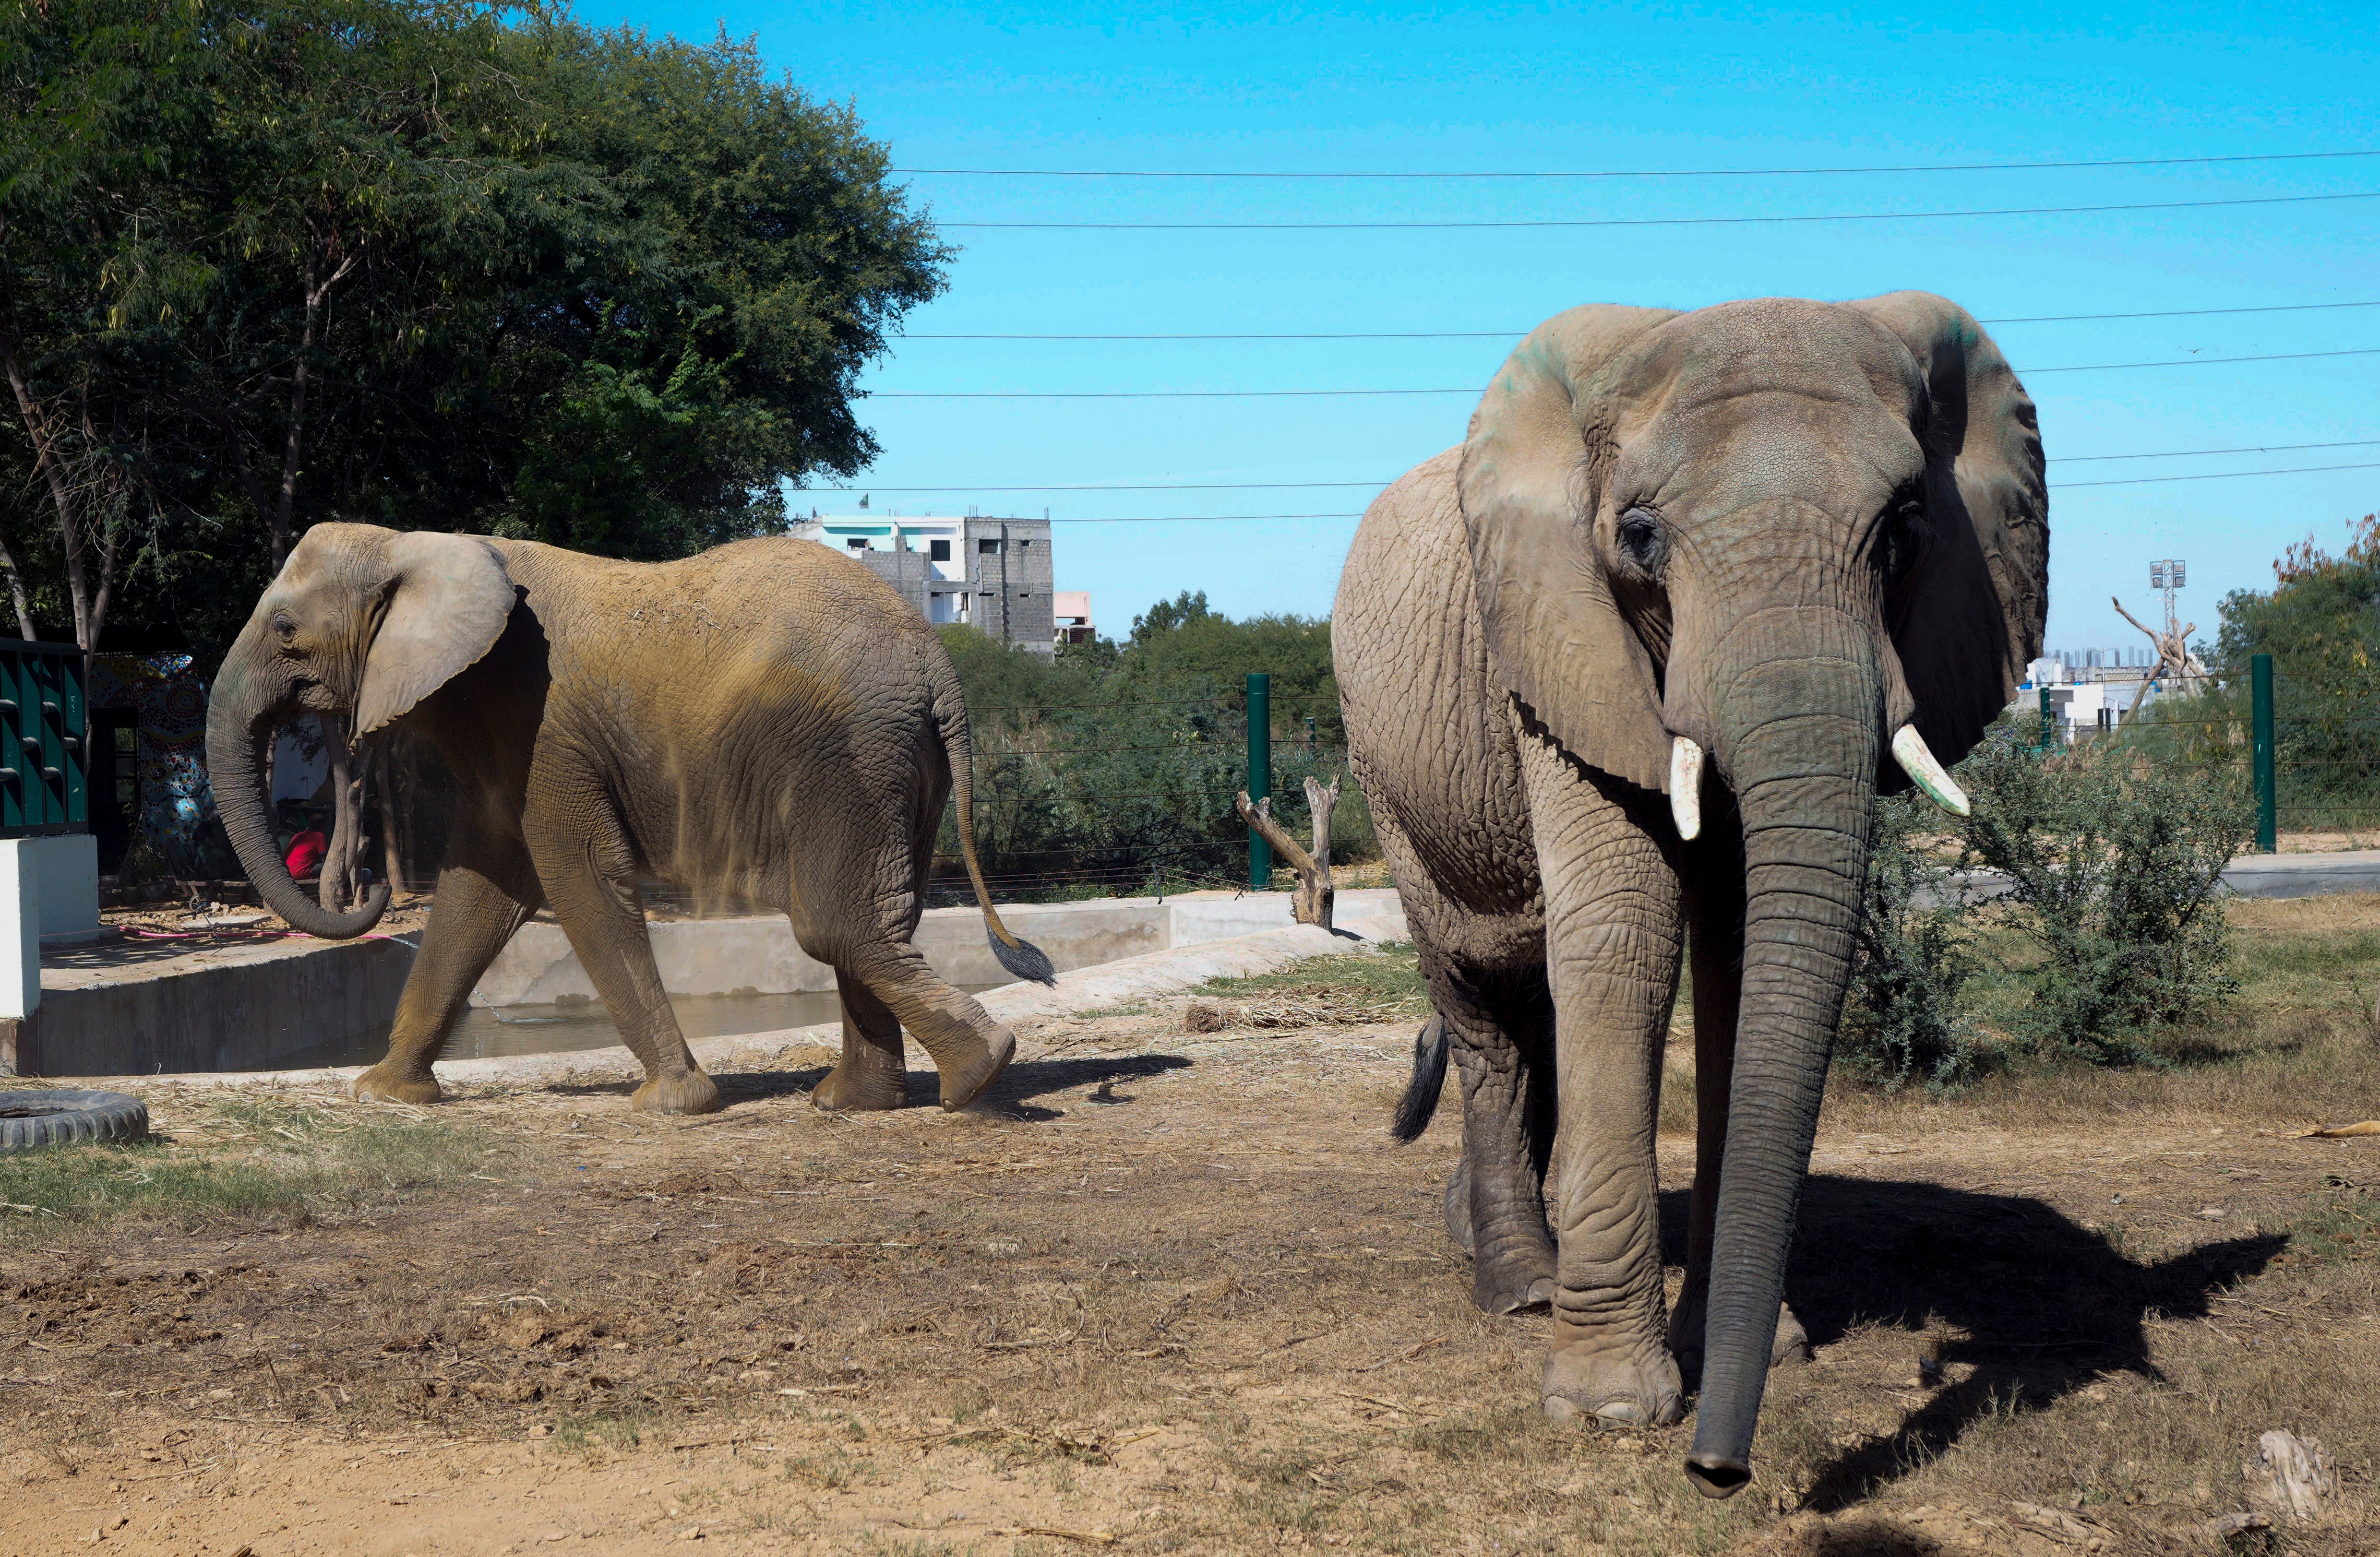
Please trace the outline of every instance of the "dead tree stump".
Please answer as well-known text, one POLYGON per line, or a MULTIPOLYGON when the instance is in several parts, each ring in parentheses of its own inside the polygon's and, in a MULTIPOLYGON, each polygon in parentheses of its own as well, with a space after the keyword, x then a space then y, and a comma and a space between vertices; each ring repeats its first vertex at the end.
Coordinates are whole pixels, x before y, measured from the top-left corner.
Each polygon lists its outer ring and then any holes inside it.
POLYGON ((1302 847, 1270 814, 1270 797, 1255 803, 1245 790, 1239 793, 1235 801, 1240 814, 1297 873, 1300 882, 1293 899, 1294 921, 1331 929, 1334 892, 1330 876, 1331 819, 1343 780, 1343 772, 1326 786, 1311 776, 1304 784, 1312 816, 1312 849, 1302 847))

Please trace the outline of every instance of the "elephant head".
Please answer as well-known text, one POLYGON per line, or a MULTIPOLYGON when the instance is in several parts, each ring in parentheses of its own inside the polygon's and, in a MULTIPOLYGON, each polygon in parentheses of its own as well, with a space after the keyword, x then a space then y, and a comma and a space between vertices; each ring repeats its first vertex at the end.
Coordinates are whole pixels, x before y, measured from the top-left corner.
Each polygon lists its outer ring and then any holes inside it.
POLYGON ((268 906, 300 931, 330 939, 360 935, 377 923, 388 902, 388 885, 376 882, 360 908, 342 915, 316 903, 298 891, 275 846, 263 785, 262 752, 279 725, 303 711, 338 717, 358 740, 389 724, 487 653, 505 629, 516 595, 495 550, 474 537, 426 532, 403 533, 366 525, 324 523, 307 530, 223 661, 209 700, 207 748, 211 782, 227 834, 268 906))
POLYGON ((1718 1207, 1697 1429, 1687 1475, 1714 1497, 1742 1486, 1773 1342, 1784 1268, 1850 968, 1875 794, 1913 781, 1953 810, 1966 804, 1937 760, 1962 757, 2009 699, 2041 640, 2046 593, 2046 495, 2034 406, 1998 349, 1966 311, 1930 294, 1900 293, 1843 306, 1767 298, 1693 312, 1591 306, 1556 316, 1515 350, 1483 398, 1462 455, 1459 493, 1494 667, 1530 727, 1592 769, 1669 796, 1681 835, 1695 837, 1706 763, 1731 792, 1742 826, 1745 914, 1741 1010, 1718 1207))

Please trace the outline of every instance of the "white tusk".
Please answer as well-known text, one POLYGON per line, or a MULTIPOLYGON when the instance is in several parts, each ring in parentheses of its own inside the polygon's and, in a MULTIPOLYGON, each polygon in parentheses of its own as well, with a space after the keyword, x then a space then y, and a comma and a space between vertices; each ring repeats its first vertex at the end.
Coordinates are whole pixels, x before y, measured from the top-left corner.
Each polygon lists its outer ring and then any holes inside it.
POLYGON ((1971 813, 1967 796, 1938 762, 1913 724, 1903 724, 1893 736, 1889 748, 1905 773, 1938 806, 1950 814, 1963 818, 1971 813))
POLYGON ((1669 790, 1673 818, 1682 839, 1693 842, 1701 831, 1700 790, 1704 762, 1704 749, 1690 738, 1679 735, 1673 738, 1669 790))

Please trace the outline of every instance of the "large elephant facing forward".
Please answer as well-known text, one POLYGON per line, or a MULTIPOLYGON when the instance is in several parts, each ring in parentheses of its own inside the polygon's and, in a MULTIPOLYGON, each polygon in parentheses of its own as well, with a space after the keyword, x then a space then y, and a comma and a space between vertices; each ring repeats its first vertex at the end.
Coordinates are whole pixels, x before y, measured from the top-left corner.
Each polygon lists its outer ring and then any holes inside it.
POLYGON ((1014 1053, 1013 1034, 933 973, 913 945, 933 838, 954 785, 961 846, 997 956, 1018 977, 1050 979, 1048 959, 1007 931, 990 906, 974 851, 969 726, 955 672, 930 627, 892 590, 859 564, 805 540, 751 540, 662 566, 608 561, 530 542, 324 523, 307 531, 225 659, 209 705, 208 750, 213 790, 230 839, 268 905, 302 931, 334 939, 364 933, 385 910, 385 882, 353 914, 333 913, 300 894, 274 848, 261 782, 261 747, 280 723, 302 710, 337 718, 361 736, 400 719, 437 745, 456 779, 456 801, 431 918, 397 1008, 388 1055, 354 1083, 357 1096, 428 1102, 440 1095, 431 1066, 483 971, 522 922, 549 904, 647 1077, 634 1105, 678 1113, 715 1108, 718 1091, 687 1051, 657 971, 642 913, 638 884, 652 878, 783 909, 805 953, 835 968, 844 1020, 843 1058, 813 1095, 826 1108, 890 1108, 906 1101, 904 1026, 936 1063, 945 1107, 971 1102, 1014 1053))
POLYGON ((1548 1412, 1667 1423, 1683 1412, 1681 1362, 1700 1369, 1699 1419, 1686 1473, 1712 1497, 1741 1488, 1780 1319, 1783 1272, 1849 972, 1876 793, 1912 779, 1952 809, 1965 803, 1937 760, 1966 753, 2039 648, 2046 592, 2046 498, 2034 406, 1973 319, 1941 298, 1905 292, 1844 306, 1767 298, 1691 312, 1589 306, 1550 320, 1518 347, 1485 394, 1463 444, 1412 470, 1374 503, 1356 536, 1334 610, 1334 649, 1350 744, 1416 940, 1438 1019, 1425 1033, 1399 1133, 1426 1125, 1450 1045, 1461 1073, 1465 1154, 1446 1199, 1450 1229, 1475 1255, 1475 1298, 1493 1313, 1550 1301, 1556 1332, 1541 1390, 1548 1412), (1698 1132, 1685 1289, 1666 1317, 1656 1208, 1655 1129, 1664 1038, 1687 943, 1692 942, 1698 1132))

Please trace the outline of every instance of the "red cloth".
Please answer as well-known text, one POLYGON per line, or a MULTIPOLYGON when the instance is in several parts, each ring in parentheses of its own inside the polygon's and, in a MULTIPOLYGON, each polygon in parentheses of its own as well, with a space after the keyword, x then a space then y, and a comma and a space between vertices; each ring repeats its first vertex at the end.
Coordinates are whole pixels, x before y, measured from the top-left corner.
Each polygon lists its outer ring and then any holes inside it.
POLYGON ((315 871, 327 855, 327 840, 320 831, 310 830, 295 835, 285 862, 288 872, 295 879, 315 871))

